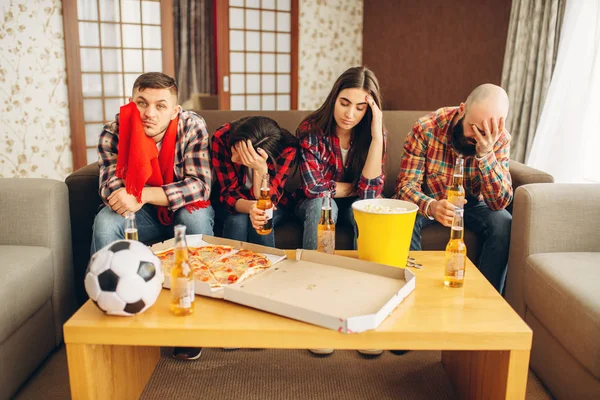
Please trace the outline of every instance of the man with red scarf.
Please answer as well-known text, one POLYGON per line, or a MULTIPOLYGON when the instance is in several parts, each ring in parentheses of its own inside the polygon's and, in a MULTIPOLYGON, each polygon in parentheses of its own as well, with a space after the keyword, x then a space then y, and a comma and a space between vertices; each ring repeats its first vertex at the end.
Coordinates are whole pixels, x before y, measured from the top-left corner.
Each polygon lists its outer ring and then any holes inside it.
POLYGON ((173 225, 185 224, 188 234, 213 234, 214 213, 209 201, 212 180, 209 152, 209 137, 204 120, 194 112, 184 111, 178 103, 176 81, 163 73, 152 72, 140 75, 134 83, 132 97, 127 105, 123 106, 115 120, 105 125, 99 139, 98 151, 100 176, 99 181, 99 193, 105 205, 96 216, 93 227, 92 254, 115 240, 124 238, 125 212, 135 212, 140 241, 146 242, 161 238, 173 237, 173 225))
MULTIPOLYGON (((173 237, 173 225, 185 224, 188 234, 213 234, 214 213, 209 201, 212 177, 209 153, 209 137, 204 120, 194 112, 182 110, 177 98, 178 90, 174 79, 164 74, 152 72, 140 75, 134 83, 132 97, 127 105, 123 106, 115 120, 105 125, 99 139, 98 151, 99 161, 99 193, 105 205, 95 217, 91 250, 92 254, 112 242, 124 238, 125 212, 135 212, 140 241, 147 242, 156 239, 173 237)), ((173 356, 183 359, 197 359, 200 355, 201 348, 175 348, 173 356)))

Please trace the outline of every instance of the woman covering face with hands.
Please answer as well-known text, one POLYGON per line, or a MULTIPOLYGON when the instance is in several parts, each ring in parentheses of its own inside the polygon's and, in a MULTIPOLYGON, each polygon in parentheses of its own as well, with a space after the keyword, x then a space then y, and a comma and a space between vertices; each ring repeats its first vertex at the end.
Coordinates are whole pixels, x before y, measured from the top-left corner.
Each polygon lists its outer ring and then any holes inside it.
POLYGON ((296 138, 270 118, 264 117, 246 117, 220 127, 211 138, 211 157, 216 179, 215 189, 219 196, 216 206, 217 219, 223 219, 223 237, 253 243, 274 247, 274 229, 269 235, 260 235, 255 231, 263 226, 267 219, 265 211, 257 208, 256 204, 260 194, 261 180, 265 174, 269 174, 270 191, 271 199, 274 205, 273 226, 275 227, 285 214, 292 196, 283 189, 292 168, 296 164, 297 144, 296 138))

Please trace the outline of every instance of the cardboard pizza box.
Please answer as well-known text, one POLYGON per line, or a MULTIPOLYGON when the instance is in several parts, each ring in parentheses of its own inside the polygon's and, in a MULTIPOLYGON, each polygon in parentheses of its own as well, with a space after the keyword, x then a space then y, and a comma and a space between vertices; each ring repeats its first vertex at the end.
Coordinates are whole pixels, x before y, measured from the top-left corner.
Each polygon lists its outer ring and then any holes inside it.
POLYGON ((345 333, 355 333, 375 329, 415 288, 416 277, 409 269, 389 266, 356 259, 304 250, 297 250, 295 260, 286 259, 274 266, 244 281, 224 287, 224 299, 233 302, 345 333))
MULTIPOLYGON (((234 248, 234 250, 245 249, 261 253, 268 257, 273 266, 287 257, 285 252, 279 249, 238 241, 206 235, 198 234, 196 235, 186 235, 187 244, 191 247, 197 247, 209 244, 216 245, 228 245, 234 248)), ((207 283, 199 280, 195 280, 195 294, 216 298, 224 298, 224 287, 213 288, 207 283)), ((154 252, 158 252, 174 248, 174 238, 155 244, 150 249, 154 252)), ((170 275, 164 274, 163 288, 170 289, 170 275)), ((263 273, 258 271, 257 275, 263 273)))

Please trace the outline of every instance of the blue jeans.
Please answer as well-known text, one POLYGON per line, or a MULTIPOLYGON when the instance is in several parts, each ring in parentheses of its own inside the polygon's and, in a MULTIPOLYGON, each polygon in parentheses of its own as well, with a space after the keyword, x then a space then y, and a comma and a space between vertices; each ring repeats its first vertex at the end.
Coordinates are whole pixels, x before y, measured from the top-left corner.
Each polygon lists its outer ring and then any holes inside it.
MULTIPOLYGON (((479 269, 492 285, 502 294, 506 277, 510 240, 512 216, 507 210, 491 210, 484 202, 470 197, 465 207, 464 216, 465 228, 470 230, 483 241, 482 247, 477 265, 479 269)), ((421 250, 421 230, 427 226, 439 223, 417 214, 410 246, 410 250, 421 250)))
POLYGON ((278 207, 273 213, 273 230, 268 235, 262 235, 258 234, 252 225, 248 214, 240 213, 230 213, 221 206, 216 206, 219 219, 223 220, 223 230, 222 235, 224 238, 252 243, 271 247, 275 247, 275 240, 274 236, 276 225, 277 227, 286 214, 283 209, 278 207))
MULTIPOLYGON (((303 223, 304 228, 303 233, 303 249, 308 249, 313 250, 317 249, 317 232, 321 214, 322 198, 307 199, 303 200, 296 209, 296 215, 303 223)), ((346 221, 351 225, 354 234, 353 247, 355 250, 357 248, 356 244, 357 230, 353 212, 351 206, 353 202, 359 199, 353 196, 353 198, 331 199, 332 209, 332 218, 337 227, 338 217, 338 213, 340 217, 340 221, 346 221), (337 206, 339 201, 340 207, 337 206)))
MULTIPOLYGON (((159 221, 156 207, 147 203, 141 209, 136 212, 136 222, 138 229, 138 234, 140 242, 146 242, 163 238, 171 238, 174 234, 174 225, 182 224, 186 226, 186 234, 200 234, 213 235, 214 212, 211 206, 190 212, 184 208, 182 208, 174 212, 174 224, 169 226, 165 226, 159 221)), ((119 240, 124 238, 125 219, 120 215, 116 213, 109 207, 105 206, 98 213, 95 218, 93 228, 93 235, 91 247, 91 254, 92 254, 114 241, 119 240)))

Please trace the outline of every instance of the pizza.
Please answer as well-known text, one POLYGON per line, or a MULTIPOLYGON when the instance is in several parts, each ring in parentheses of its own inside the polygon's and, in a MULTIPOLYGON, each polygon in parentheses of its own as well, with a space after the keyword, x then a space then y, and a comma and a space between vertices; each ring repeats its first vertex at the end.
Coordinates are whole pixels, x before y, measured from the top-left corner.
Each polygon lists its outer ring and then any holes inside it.
POLYGON ((196 257, 206 264, 209 264, 226 254, 230 253, 234 249, 230 246, 222 245, 206 245, 208 246, 196 247, 188 247, 190 254, 196 257))
MULTIPOLYGON (((217 287, 238 282, 249 277, 258 272, 271 266, 271 263, 265 255, 248 250, 242 249, 235 252, 231 246, 217 245, 209 245, 197 247, 188 247, 189 254, 188 261, 193 272, 196 280, 207 283, 212 287, 217 287)), ((155 254, 160 258, 164 274, 170 274, 171 271, 175 264, 175 255, 173 249, 169 249, 155 254)))
POLYGON ((175 263, 175 255, 174 250, 173 248, 160 252, 155 253, 161 262, 161 266, 164 274, 170 274, 173 267, 174 267, 175 263))
POLYGON ((246 278, 260 270, 270 267, 271 263, 266 256, 249 250, 242 249, 231 255, 220 259, 209 266, 215 277, 220 284, 230 284, 246 278))

